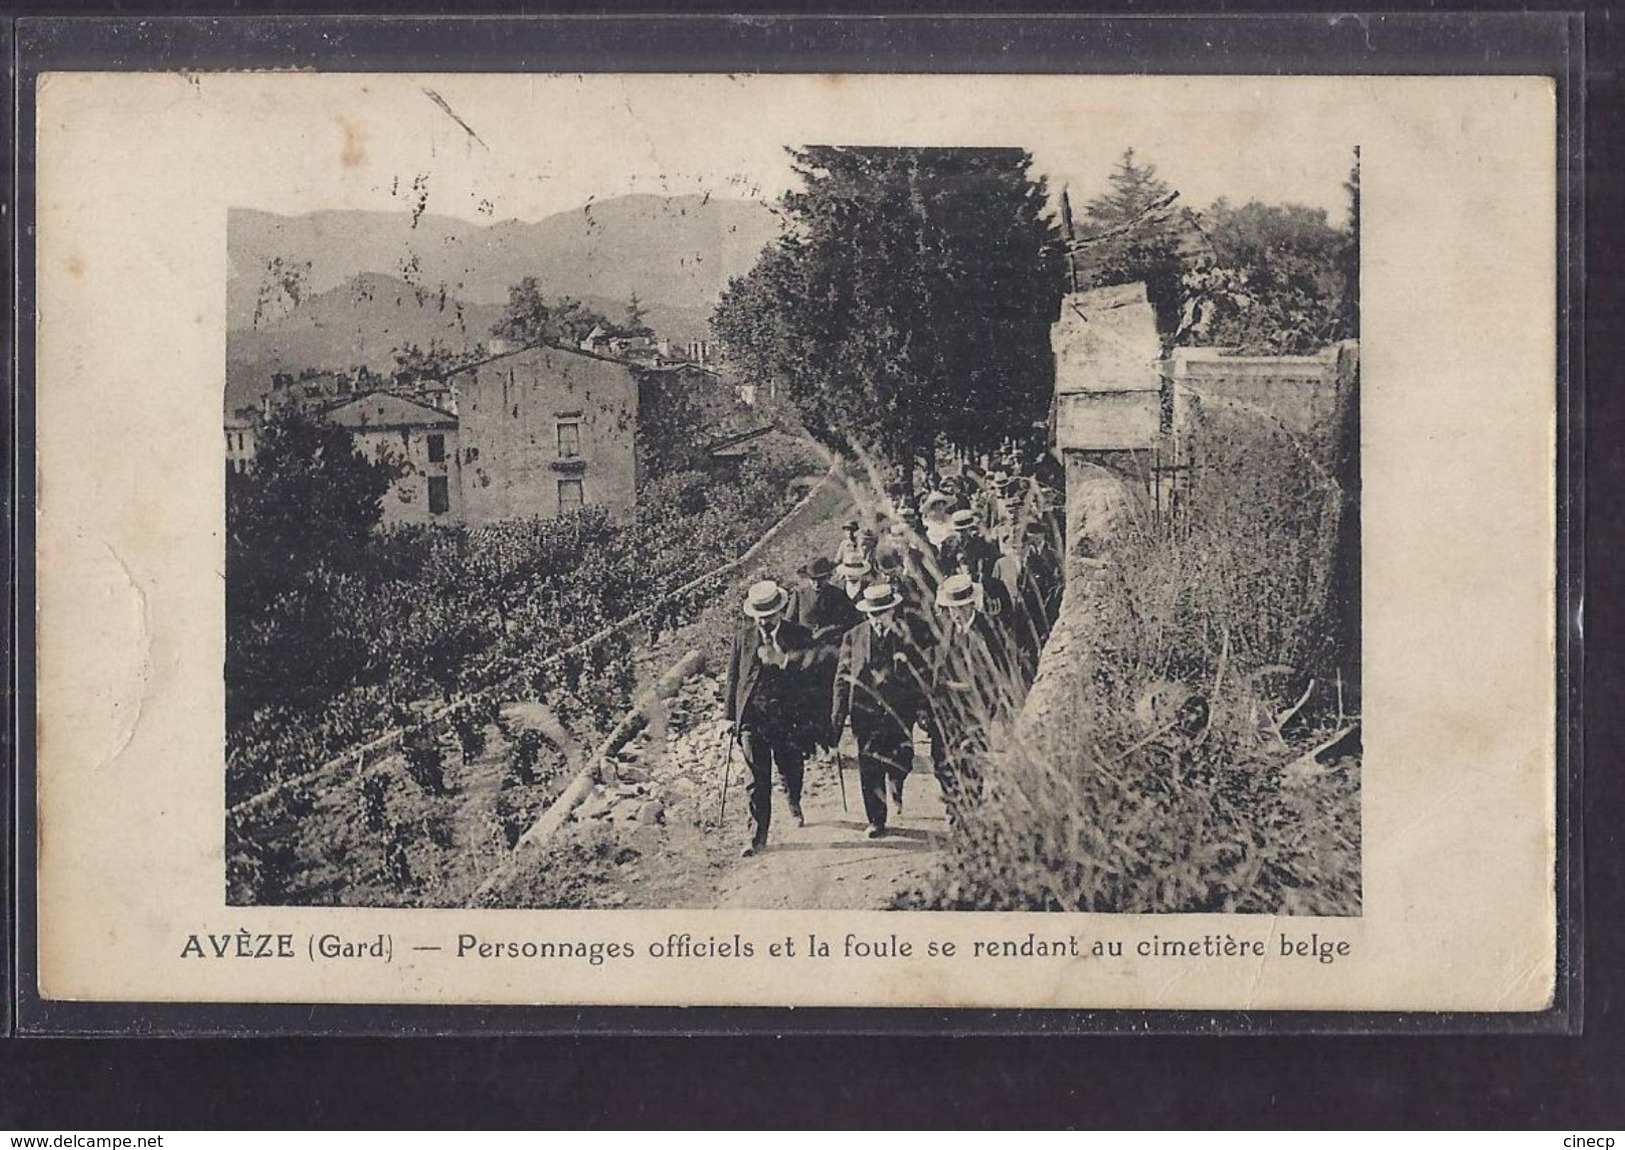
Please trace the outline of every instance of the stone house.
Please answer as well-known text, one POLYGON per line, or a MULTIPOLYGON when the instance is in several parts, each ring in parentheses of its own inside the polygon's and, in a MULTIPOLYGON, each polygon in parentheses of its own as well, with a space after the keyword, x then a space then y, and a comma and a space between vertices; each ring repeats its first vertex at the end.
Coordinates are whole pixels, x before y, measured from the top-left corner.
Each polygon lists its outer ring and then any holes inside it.
POLYGON ((457 522, 462 518, 462 499, 458 469, 459 424, 456 415, 393 393, 378 391, 351 398, 325 410, 323 417, 350 430, 359 451, 368 458, 391 463, 398 471, 383 501, 383 524, 457 522))
MULTIPOLYGON (((389 462, 398 472, 383 500, 383 526, 408 523, 463 523, 477 525, 533 516, 552 517, 587 505, 624 515, 634 507, 639 479, 636 446, 641 369, 628 363, 563 347, 537 345, 502 351, 415 387, 413 391, 377 390, 342 397, 310 411, 349 430, 364 457, 389 462)), ((259 413, 241 410, 225 420, 227 469, 242 474, 253 462, 259 413)))
POLYGON ((534 516, 551 517, 586 505, 601 506, 616 514, 627 513, 635 504, 638 478, 635 447, 640 391, 634 368, 625 363, 581 351, 546 345, 536 345, 496 355, 446 376, 458 398, 458 451, 456 462, 462 485, 461 520, 474 525, 534 516))

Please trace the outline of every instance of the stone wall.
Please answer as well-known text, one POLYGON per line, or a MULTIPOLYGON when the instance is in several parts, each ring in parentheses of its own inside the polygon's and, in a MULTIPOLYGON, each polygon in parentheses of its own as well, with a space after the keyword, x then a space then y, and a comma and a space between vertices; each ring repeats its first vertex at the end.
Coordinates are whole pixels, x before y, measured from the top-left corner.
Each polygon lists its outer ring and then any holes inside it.
MULTIPOLYGON (((1228 355, 1221 349, 1178 349, 1164 362, 1154 312, 1140 283, 1074 293, 1065 298, 1051 337, 1056 363, 1055 445, 1066 470, 1067 546, 1066 582, 1060 617, 1043 654, 1017 729, 1024 744, 1040 748, 1046 732, 1067 729, 1056 721, 1090 680, 1085 637, 1091 633, 1103 570, 1111 561, 1112 541, 1128 521, 1162 503, 1171 479, 1147 480, 1151 464, 1180 460, 1183 434, 1204 405, 1221 404, 1244 407, 1299 433, 1327 429, 1336 420, 1357 419, 1358 342, 1336 344, 1311 357, 1251 357, 1228 355)), ((1342 560, 1358 581, 1358 447, 1343 479, 1351 501, 1353 553, 1342 560)), ((1358 601, 1357 582, 1350 594, 1358 601)))
POLYGON ((1214 348, 1178 348, 1171 357, 1171 378, 1182 400, 1198 405, 1218 403, 1255 411, 1301 434, 1323 426, 1337 414, 1340 390, 1349 384, 1358 361, 1358 342, 1349 341, 1329 346, 1314 356, 1236 356, 1214 348))
POLYGON ((458 429, 454 420, 440 427, 351 428, 359 452, 368 458, 389 462, 400 469, 382 500, 382 525, 442 523, 455 523, 461 520, 459 477, 454 461, 457 457, 458 429), (431 477, 444 478, 447 483, 448 508, 442 512, 431 512, 428 485, 431 477), (439 436, 443 447, 440 461, 430 461, 429 441, 431 435, 439 436))

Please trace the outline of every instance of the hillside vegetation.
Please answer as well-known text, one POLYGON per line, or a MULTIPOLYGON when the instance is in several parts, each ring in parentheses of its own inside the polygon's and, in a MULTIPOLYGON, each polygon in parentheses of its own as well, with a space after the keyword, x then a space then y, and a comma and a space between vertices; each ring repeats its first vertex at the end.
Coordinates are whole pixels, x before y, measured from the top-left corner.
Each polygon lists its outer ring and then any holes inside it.
MULTIPOLYGON (((478 528, 446 526, 364 530, 354 514, 329 529, 309 506, 299 527, 279 511, 301 491, 334 491, 336 475, 282 487, 290 499, 257 500, 254 487, 268 482, 265 456, 257 472, 234 478, 228 495, 227 804, 234 807, 269 791, 274 795, 227 819, 227 885, 232 902, 441 903, 463 897, 482 860, 507 847, 560 786, 565 740, 589 744, 609 729, 631 698, 633 645, 698 613, 706 599, 670 593, 746 549, 789 505, 791 480, 819 465, 808 455, 785 449, 747 462, 737 481, 683 471, 649 483, 630 522, 616 522, 598 509, 478 528), (381 759, 304 782, 315 767, 392 729, 418 732, 381 759), (506 701, 531 701, 556 720, 552 733, 495 724, 506 701), (569 650, 646 607, 660 607, 653 620, 634 630, 619 630, 577 653, 569 650), (468 802, 483 808, 479 819, 458 831, 468 802), (472 768, 495 745, 504 762, 472 768), (478 793, 459 797, 459 776, 478 793), (449 773, 448 755, 463 764, 449 773), (500 810, 484 792, 501 795, 500 810)), ((362 473, 345 481, 365 506, 370 480, 362 473)), ((331 471, 336 449, 309 453, 331 471)))

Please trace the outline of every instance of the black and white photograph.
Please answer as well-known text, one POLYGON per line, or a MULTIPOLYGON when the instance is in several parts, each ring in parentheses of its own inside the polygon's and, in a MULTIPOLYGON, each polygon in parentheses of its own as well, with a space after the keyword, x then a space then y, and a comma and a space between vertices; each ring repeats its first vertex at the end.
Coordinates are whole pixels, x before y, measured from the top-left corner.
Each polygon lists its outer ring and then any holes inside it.
POLYGON ((594 108, 589 134, 565 117, 476 114, 433 85, 397 85, 392 130, 432 141, 428 162, 406 166, 343 115, 330 125, 335 177, 366 206, 308 209, 309 187, 232 205, 226 221, 224 875, 230 906, 1084 911, 1358 916, 1361 912, 1360 139, 1283 133, 1225 151, 1168 111, 1035 129, 989 146, 806 138, 740 114, 719 134, 660 134, 670 118, 706 118, 729 101, 709 85, 650 119, 594 108))
POLYGON ((1557 729, 1555 104, 1543 77, 526 71, 51 73, 39 76, 37 953, 42 997, 55 1000, 567 1010, 636 1007, 1207 1012, 1543 1011, 1558 971, 1557 729))

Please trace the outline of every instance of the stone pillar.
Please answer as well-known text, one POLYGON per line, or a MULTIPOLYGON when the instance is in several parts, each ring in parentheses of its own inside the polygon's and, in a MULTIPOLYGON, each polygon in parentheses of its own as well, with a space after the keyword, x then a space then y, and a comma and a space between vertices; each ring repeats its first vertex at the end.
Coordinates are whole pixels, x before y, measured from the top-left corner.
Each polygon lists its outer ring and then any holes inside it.
POLYGON ((1121 476, 1138 452, 1152 451, 1161 442, 1164 384, 1155 313, 1146 296, 1144 285, 1136 283, 1074 293, 1065 298, 1051 337, 1056 367, 1056 445, 1065 467, 1067 486, 1067 533, 1069 558, 1098 556, 1135 494, 1121 476))
POLYGON ((1046 734, 1071 730, 1060 718, 1088 685, 1088 635, 1114 538, 1136 510, 1137 488, 1123 477, 1135 454, 1156 448, 1162 437, 1163 386, 1161 342, 1143 284, 1128 284, 1075 293, 1065 298, 1051 337, 1056 365, 1056 445, 1065 467, 1067 552, 1062 607, 1016 727, 1019 742, 1041 754, 1046 734))

